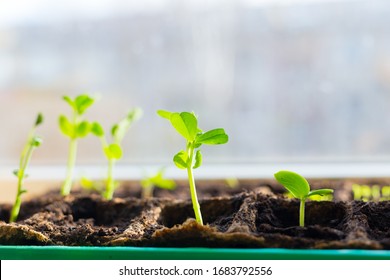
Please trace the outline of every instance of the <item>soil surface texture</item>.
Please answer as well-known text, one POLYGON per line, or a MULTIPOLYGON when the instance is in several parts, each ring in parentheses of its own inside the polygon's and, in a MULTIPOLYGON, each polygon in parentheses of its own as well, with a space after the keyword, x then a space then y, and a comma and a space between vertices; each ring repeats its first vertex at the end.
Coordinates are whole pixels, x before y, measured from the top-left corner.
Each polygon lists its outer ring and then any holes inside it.
POLYGON ((198 185, 198 194, 205 226, 200 225, 195 221, 188 188, 185 182, 179 182, 177 191, 155 190, 155 197, 150 199, 140 199, 140 185, 136 182, 128 182, 118 189, 113 200, 107 201, 98 194, 79 189, 65 198, 60 196, 57 190, 24 202, 17 223, 8 223, 11 205, 7 204, 0 205, 0 245, 57 245, 80 246, 129 246, 152 247, 209 247, 242 248, 307 248, 330 249, 350 248, 373 249, 390 249, 390 201, 352 201, 351 185, 355 182, 361 184, 385 186, 390 184, 390 180, 343 180, 310 180, 312 188, 335 188, 334 201, 307 201, 306 206, 305 227, 298 227, 299 213, 299 200, 285 198, 283 188, 272 180, 248 180, 240 181, 238 186, 231 188, 223 181, 201 181, 198 185))

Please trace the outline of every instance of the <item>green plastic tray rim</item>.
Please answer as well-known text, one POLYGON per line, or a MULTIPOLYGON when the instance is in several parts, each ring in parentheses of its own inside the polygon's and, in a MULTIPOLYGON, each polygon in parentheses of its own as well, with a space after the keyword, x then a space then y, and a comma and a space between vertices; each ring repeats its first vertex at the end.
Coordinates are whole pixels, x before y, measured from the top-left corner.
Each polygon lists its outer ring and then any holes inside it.
POLYGON ((327 250, 305 249, 275 249, 271 248, 261 249, 232 249, 210 248, 162 248, 118 247, 79 247, 57 246, 0 246, 0 259, 3 260, 390 260, 390 250, 327 250))

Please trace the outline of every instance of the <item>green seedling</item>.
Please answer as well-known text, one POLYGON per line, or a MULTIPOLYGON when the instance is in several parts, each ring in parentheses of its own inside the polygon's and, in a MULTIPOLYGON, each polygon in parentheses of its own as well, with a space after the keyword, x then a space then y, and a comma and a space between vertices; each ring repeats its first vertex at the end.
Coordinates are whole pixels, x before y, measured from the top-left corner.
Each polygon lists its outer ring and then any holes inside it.
POLYGON ((299 222, 299 226, 304 227, 305 211, 305 203, 306 199, 314 195, 322 195, 320 196, 328 195, 333 193, 333 189, 319 189, 310 191, 310 186, 306 179, 302 176, 296 173, 289 171, 280 171, 274 174, 276 180, 280 183, 296 198, 300 200, 299 222))
POLYGON ((371 200, 372 194, 371 187, 368 185, 366 185, 352 184, 352 190, 354 198, 354 200, 361 200, 366 202, 371 200))
POLYGON ((89 96, 85 94, 80 95, 73 99, 67 96, 62 97, 69 105, 72 109, 72 114, 70 119, 64 115, 60 115, 59 120, 59 126, 62 133, 66 136, 70 138, 69 153, 67 165, 66 178, 61 188, 61 193, 64 197, 70 193, 73 182, 74 170, 76 159, 77 152, 78 138, 82 138, 87 136, 91 131, 91 123, 85 120, 83 120, 83 116, 86 110, 93 104, 95 100, 89 96))
POLYGON ((381 192, 382 195, 381 200, 384 201, 390 200, 390 186, 383 186, 381 192))
POLYGON ((96 192, 102 194, 104 193, 105 186, 103 182, 99 181, 92 180, 88 178, 83 176, 80 180, 80 186, 84 189, 90 192, 96 192))
POLYGON ((30 132, 26 143, 22 151, 19 165, 19 169, 15 170, 14 173, 18 180, 17 187, 17 192, 15 201, 13 207, 11 211, 9 222, 15 222, 17 219, 19 214, 21 203, 21 195, 27 191, 23 187, 23 180, 27 177, 26 170, 32 156, 33 150, 41 145, 42 139, 36 135, 36 129, 43 121, 43 115, 39 113, 36 119, 33 127, 30 132))
POLYGON ((233 177, 230 177, 225 179, 225 182, 228 187, 232 189, 235 189, 239 187, 239 180, 237 178, 233 177))
POLYGON ((115 181, 114 176, 114 168, 116 161, 122 158, 123 154, 123 150, 121 144, 124 137, 126 133, 133 123, 140 118, 142 114, 142 109, 136 108, 128 113, 128 115, 118 123, 113 126, 111 130, 111 135, 113 140, 112 144, 107 142, 104 130, 100 124, 96 122, 93 123, 91 130, 93 134, 100 138, 102 145, 103 152, 108 161, 107 177, 106 182, 106 188, 103 195, 107 200, 111 200, 117 185, 116 179, 115 181))
POLYGON ((361 200, 365 202, 372 201, 380 201, 387 200, 388 195, 387 194, 387 190, 388 186, 383 186, 382 188, 378 185, 371 185, 373 186, 368 185, 352 184, 352 189, 354 200, 361 200))
POLYGON ((173 157, 173 161, 178 168, 187 170, 191 196, 194 211, 196 220, 199 224, 203 225, 203 221, 197 195, 195 182, 193 174, 193 170, 202 165, 202 155, 199 149, 202 144, 213 145, 224 144, 228 142, 228 136, 222 128, 219 128, 204 132, 198 127, 198 120, 194 113, 184 112, 179 113, 177 112, 171 112, 160 110, 156 113, 163 118, 169 120, 172 125, 180 135, 184 137, 186 141, 186 149, 179 152, 173 157))
POLYGON ((147 199, 153 197, 153 192, 155 187, 168 190, 173 190, 176 188, 176 184, 174 180, 164 178, 164 168, 161 168, 155 175, 146 177, 142 180, 141 179, 142 193, 142 197, 143 199, 147 199))

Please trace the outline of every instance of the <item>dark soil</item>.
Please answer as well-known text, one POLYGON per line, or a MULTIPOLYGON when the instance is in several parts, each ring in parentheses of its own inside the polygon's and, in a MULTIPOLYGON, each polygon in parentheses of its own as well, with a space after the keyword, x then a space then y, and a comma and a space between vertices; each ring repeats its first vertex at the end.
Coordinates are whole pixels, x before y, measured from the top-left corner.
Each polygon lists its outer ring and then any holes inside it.
POLYGON ((61 197, 57 191, 23 202, 18 223, 7 224, 11 207, 7 204, 0 205, 0 245, 58 245, 81 246, 125 246, 180 247, 279 248, 341 248, 390 249, 390 201, 371 202, 353 201, 351 191, 352 182, 367 184, 390 185, 390 180, 310 180, 312 188, 330 187, 335 189, 334 201, 307 201, 305 227, 298 227, 298 218, 299 201, 282 197, 283 188, 272 180, 253 180, 241 181, 237 188, 227 188, 225 181, 198 182, 198 190, 205 227, 197 224, 193 218, 193 210, 189 195, 188 186, 183 182, 179 182, 179 188, 174 192, 156 189, 154 199, 140 199, 140 188, 137 182, 128 182, 116 192, 116 197, 111 201, 104 200, 99 194, 77 191, 65 198, 61 197))

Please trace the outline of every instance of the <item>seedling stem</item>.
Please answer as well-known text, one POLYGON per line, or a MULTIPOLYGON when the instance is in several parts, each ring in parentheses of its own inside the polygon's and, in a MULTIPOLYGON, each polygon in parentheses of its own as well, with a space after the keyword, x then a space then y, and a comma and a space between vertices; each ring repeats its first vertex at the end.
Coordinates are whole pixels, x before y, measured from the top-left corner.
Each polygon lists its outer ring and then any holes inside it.
POLYGON ((121 144, 124 137, 131 125, 140 118, 142 114, 142 110, 139 108, 135 108, 128 113, 126 117, 112 127, 111 131, 111 135, 113 140, 112 143, 108 143, 106 139, 106 135, 104 130, 102 126, 98 122, 94 122, 91 127, 91 132, 100 139, 102 145, 102 149, 104 154, 108 161, 107 173, 106 184, 106 190, 102 194, 107 200, 111 200, 113 196, 117 183, 113 176, 114 171, 114 167, 117 160, 121 159, 123 155, 123 150, 121 144))
POLYGON ((65 180, 61 188, 61 195, 66 196, 70 193, 73 183, 74 169, 76 161, 77 149, 77 144, 78 138, 82 138, 87 136, 91 131, 91 124, 87 121, 82 120, 82 116, 89 107, 93 104, 95 100, 89 96, 84 94, 76 97, 77 98, 72 99, 68 96, 63 97, 64 101, 68 103, 72 110, 72 114, 70 119, 63 115, 60 115, 59 120, 59 126, 62 133, 70 139, 69 148, 69 152, 67 165, 66 176, 65 180))
MULTIPOLYGON (((198 200, 197 195, 195 182, 193 174, 192 164, 188 164, 187 169, 188 178, 190 187, 191 198, 193 206, 195 216, 196 220, 199 224, 203 225, 203 221, 199 203, 198 200)), ((192 163, 194 159, 193 160, 194 154, 194 146, 192 143, 189 147, 188 151, 189 157, 189 162, 192 163)))
POLYGON ((211 145, 216 145, 228 143, 228 136, 222 128, 219 128, 204 132, 198 127, 198 120, 194 113, 184 112, 179 113, 160 110, 157 112, 159 116, 168 120, 180 135, 184 137, 186 141, 186 149, 178 152, 173 158, 174 163, 178 168, 187 170, 187 171, 192 203, 196 220, 199 224, 203 225, 203 221, 197 195, 195 182, 193 174, 193 170, 202 165, 202 155, 199 148, 202 144, 211 145))
POLYGON ((21 205, 21 195, 27 191, 23 187, 23 180, 27 177, 26 170, 28 166, 32 156, 32 154, 35 148, 39 147, 42 141, 39 137, 35 135, 35 131, 37 127, 43 122, 43 118, 42 114, 38 114, 37 118, 34 125, 29 134, 28 139, 22 151, 20 160, 19 165, 19 169, 14 172, 17 177, 18 182, 17 185, 17 193, 14 204, 11 210, 9 222, 15 222, 19 214, 21 205))
POLYGON ((305 215, 305 199, 301 199, 300 202, 300 214, 299 223, 300 227, 304 227, 305 215))
POLYGON ((310 186, 307 180, 302 176, 296 173, 287 170, 283 170, 274 174, 275 179, 280 183, 296 198, 300 200, 299 217, 299 226, 304 228, 305 224, 305 203, 306 199, 312 196, 320 195, 321 196, 328 195, 333 193, 333 189, 319 189, 310 191, 310 186))
POLYGON ((67 165, 66 178, 63 185, 61 189, 61 195, 65 196, 69 194, 72 187, 74 174, 74 169, 76 161, 78 143, 76 138, 72 138, 69 143, 69 152, 67 165))
POLYGON ((110 159, 108 160, 107 177, 107 184, 106 191, 104 196, 107 200, 111 200, 113 197, 114 192, 116 183, 115 182, 113 172, 116 159, 110 159))

